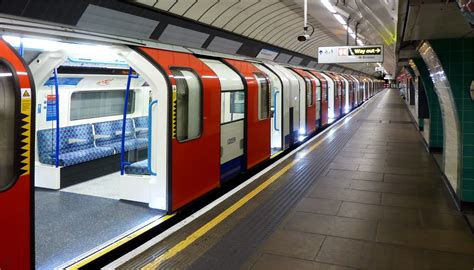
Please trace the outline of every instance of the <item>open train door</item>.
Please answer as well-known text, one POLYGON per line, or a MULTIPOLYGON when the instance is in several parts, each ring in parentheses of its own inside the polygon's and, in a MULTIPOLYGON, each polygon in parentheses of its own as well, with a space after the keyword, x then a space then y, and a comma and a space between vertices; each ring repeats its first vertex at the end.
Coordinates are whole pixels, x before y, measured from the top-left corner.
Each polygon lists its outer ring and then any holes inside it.
POLYGON ((4 270, 13 269, 30 269, 34 268, 33 221, 34 212, 33 205, 33 191, 31 157, 34 157, 32 141, 34 131, 32 105, 34 101, 34 93, 33 84, 26 66, 13 48, 8 45, 4 40, 0 38, 0 154, 0 269, 4 270))

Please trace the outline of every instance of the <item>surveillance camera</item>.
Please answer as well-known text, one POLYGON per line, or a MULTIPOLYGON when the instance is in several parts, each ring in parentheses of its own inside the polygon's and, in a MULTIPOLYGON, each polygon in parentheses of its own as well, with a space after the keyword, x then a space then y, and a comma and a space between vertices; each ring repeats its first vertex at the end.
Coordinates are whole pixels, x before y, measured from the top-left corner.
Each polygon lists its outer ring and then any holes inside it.
POLYGON ((306 34, 302 34, 304 35, 300 35, 297 37, 298 41, 303 42, 309 39, 310 37, 310 35, 306 34))

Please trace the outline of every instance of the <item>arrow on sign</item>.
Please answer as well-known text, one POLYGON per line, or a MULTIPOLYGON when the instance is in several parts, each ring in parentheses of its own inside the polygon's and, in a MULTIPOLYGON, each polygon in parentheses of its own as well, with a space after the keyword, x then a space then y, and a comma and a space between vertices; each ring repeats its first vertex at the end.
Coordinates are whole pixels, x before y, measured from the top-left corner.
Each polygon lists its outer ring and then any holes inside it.
POLYGON ((379 49, 378 47, 375 51, 378 53, 382 52, 381 51, 380 47, 379 49))

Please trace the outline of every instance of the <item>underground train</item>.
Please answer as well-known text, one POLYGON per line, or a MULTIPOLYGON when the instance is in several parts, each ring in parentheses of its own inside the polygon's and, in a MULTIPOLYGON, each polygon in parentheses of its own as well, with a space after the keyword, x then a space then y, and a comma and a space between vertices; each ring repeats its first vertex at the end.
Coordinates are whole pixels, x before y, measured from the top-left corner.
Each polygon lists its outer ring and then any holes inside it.
MULTIPOLYGON (((153 208, 174 212, 240 174, 276 157, 287 149, 329 125, 363 103, 383 88, 383 81, 358 75, 344 74, 261 60, 154 43, 141 45, 103 38, 99 41, 84 37, 65 38, 63 32, 48 28, 48 35, 39 37, 35 35, 6 33, 0 41, 0 54, 2 109, 0 146, 2 150, 0 180, 0 209, 4 231, 30 225, 32 187, 58 190, 115 172, 120 171, 116 186, 120 199, 144 203, 153 208), (10 205, 21 206, 29 211, 21 213, 10 205)), ((28 234, 4 240, 15 244, 8 256, 13 261, 28 261, 15 258, 30 250, 28 234)))

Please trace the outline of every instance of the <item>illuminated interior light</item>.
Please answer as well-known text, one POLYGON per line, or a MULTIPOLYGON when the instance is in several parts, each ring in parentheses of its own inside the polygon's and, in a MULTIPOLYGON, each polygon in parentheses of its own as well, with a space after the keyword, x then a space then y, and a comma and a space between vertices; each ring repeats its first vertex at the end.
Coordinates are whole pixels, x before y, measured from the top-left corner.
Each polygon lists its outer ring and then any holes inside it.
POLYGON ((300 128, 299 130, 299 134, 302 135, 306 134, 306 132, 305 128, 300 128))
POLYGON ((299 141, 303 141, 306 137, 307 136, 301 136, 301 134, 298 138, 299 141))
POLYGON ((344 18, 339 14, 333 14, 336 19, 343 25, 346 25, 346 20, 344 20, 344 18))
POLYGON ((328 1, 330 0, 321 0, 322 4, 332 13, 336 13, 337 12, 333 5, 328 1))

